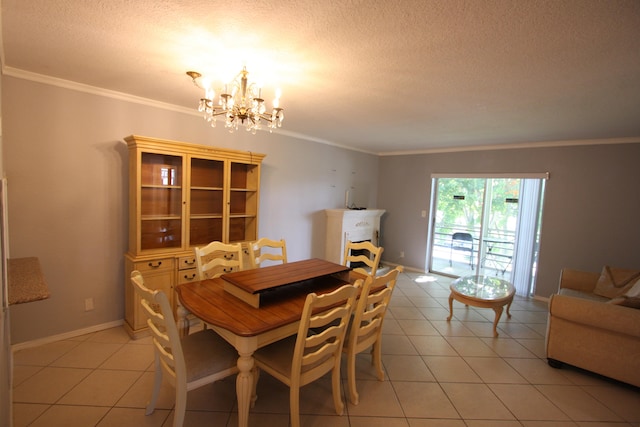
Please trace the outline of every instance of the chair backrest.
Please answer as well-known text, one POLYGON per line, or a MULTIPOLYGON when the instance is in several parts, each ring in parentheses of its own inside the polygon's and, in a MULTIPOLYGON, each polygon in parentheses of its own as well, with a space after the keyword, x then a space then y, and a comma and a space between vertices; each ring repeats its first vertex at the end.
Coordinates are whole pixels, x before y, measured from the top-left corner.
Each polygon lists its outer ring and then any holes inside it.
POLYGON ((269 265, 276 263, 287 263, 286 243, 284 239, 281 239, 277 241, 266 238, 262 238, 249 244, 249 250, 251 263, 253 268, 260 267, 264 261, 269 261, 269 265))
POLYGON ((377 341, 382 331, 383 320, 399 275, 403 270, 403 266, 398 266, 381 276, 367 278, 362 288, 354 313, 347 339, 347 345, 355 354, 367 348, 377 341))
POLYGON ((354 307, 357 291, 357 287, 362 285, 362 280, 358 280, 355 285, 345 285, 330 293, 319 295, 311 293, 306 297, 294 350, 291 377, 292 384, 298 379, 300 384, 306 384, 320 377, 331 370, 339 363, 349 320, 354 307), (314 333, 309 334, 309 329, 313 329, 314 333))
POLYGON ((159 290, 150 290, 145 286, 142 274, 138 270, 133 270, 130 277, 135 293, 140 297, 140 301, 143 311, 147 318, 147 324, 150 331, 155 352, 164 370, 168 375, 170 383, 175 386, 178 381, 186 381, 187 376, 184 356, 178 331, 167 295, 159 290))
POLYGON ((375 277, 380 261, 383 250, 383 247, 377 247, 368 241, 356 242, 347 241, 345 245, 345 249, 343 265, 351 267, 356 263, 362 263, 368 268, 356 267, 353 270, 362 272, 367 275, 375 277))
POLYGON ((219 277, 220 275, 234 271, 240 271, 244 269, 241 243, 227 244, 218 241, 214 241, 203 247, 196 247, 194 250, 199 280, 202 280, 219 277))
POLYGON ((473 248, 473 236, 469 233, 461 232, 457 232, 452 234, 452 246, 455 248, 466 249, 473 248))

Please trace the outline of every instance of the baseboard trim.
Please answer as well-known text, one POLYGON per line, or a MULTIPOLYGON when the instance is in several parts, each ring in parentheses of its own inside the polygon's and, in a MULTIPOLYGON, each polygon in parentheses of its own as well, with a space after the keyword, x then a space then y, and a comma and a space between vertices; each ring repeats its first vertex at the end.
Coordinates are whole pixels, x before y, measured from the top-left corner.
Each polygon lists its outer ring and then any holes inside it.
POLYGON ((533 295, 532 298, 535 300, 547 303, 548 304, 550 299, 549 297, 545 297, 537 295, 533 295))
POLYGON ((58 341, 68 339, 87 334, 104 330, 123 325, 124 321, 123 319, 114 321, 92 326, 85 328, 54 335, 20 343, 12 345, 11 348, 14 353, 20 350, 31 348, 58 341))
POLYGON ((424 274, 429 274, 422 269, 412 267, 397 263, 381 260, 380 264, 394 267, 399 266, 403 266, 404 270, 408 272, 409 271, 424 274))

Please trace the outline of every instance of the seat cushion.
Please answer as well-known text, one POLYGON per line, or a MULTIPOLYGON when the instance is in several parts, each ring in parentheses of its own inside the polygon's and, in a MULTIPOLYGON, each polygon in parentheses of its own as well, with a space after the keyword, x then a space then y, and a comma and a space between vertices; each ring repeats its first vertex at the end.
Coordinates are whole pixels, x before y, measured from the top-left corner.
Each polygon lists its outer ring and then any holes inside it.
POLYGON ((279 341, 257 350, 254 354, 254 358, 259 365, 266 365, 283 377, 290 377, 291 373, 292 361, 297 336, 292 336, 279 341))
POLYGON ((212 330, 208 329, 188 335, 181 340, 187 374, 187 383, 219 372, 236 369, 238 354, 234 348, 222 338, 212 330))
POLYGON ((611 298, 607 298, 593 293, 585 292, 580 291, 568 288, 561 288, 558 293, 562 295, 580 298, 594 301, 603 302, 609 302, 611 298))

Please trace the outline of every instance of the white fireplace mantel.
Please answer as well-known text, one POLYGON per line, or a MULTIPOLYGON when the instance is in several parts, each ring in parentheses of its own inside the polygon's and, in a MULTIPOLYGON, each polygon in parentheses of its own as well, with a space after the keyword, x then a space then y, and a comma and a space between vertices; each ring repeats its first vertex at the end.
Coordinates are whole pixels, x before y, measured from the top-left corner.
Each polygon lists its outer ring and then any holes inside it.
POLYGON ((343 260, 346 241, 358 242, 367 240, 372 242, 374 245, 379 246, 380 217, 385 213, 385 210, 379 209, 351 210, 349 209, 325 209, 327 220, 325 258, 329 261, 336 263, 341 264, 343 260))

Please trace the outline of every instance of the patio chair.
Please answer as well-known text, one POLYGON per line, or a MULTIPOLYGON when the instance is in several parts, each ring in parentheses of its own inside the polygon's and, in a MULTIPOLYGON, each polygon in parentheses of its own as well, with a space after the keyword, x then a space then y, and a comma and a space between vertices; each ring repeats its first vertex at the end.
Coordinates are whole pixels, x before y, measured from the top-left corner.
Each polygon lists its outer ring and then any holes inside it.
POLYGON ((469 254, 469 263, 472 270, 474 269, 474 248, 473 237, 470 233, 462 232, 457 232, 452 234, 450 250, 450 266, 452 266, 452 262, 453 256, 454 251, 464 252, 469 254))

